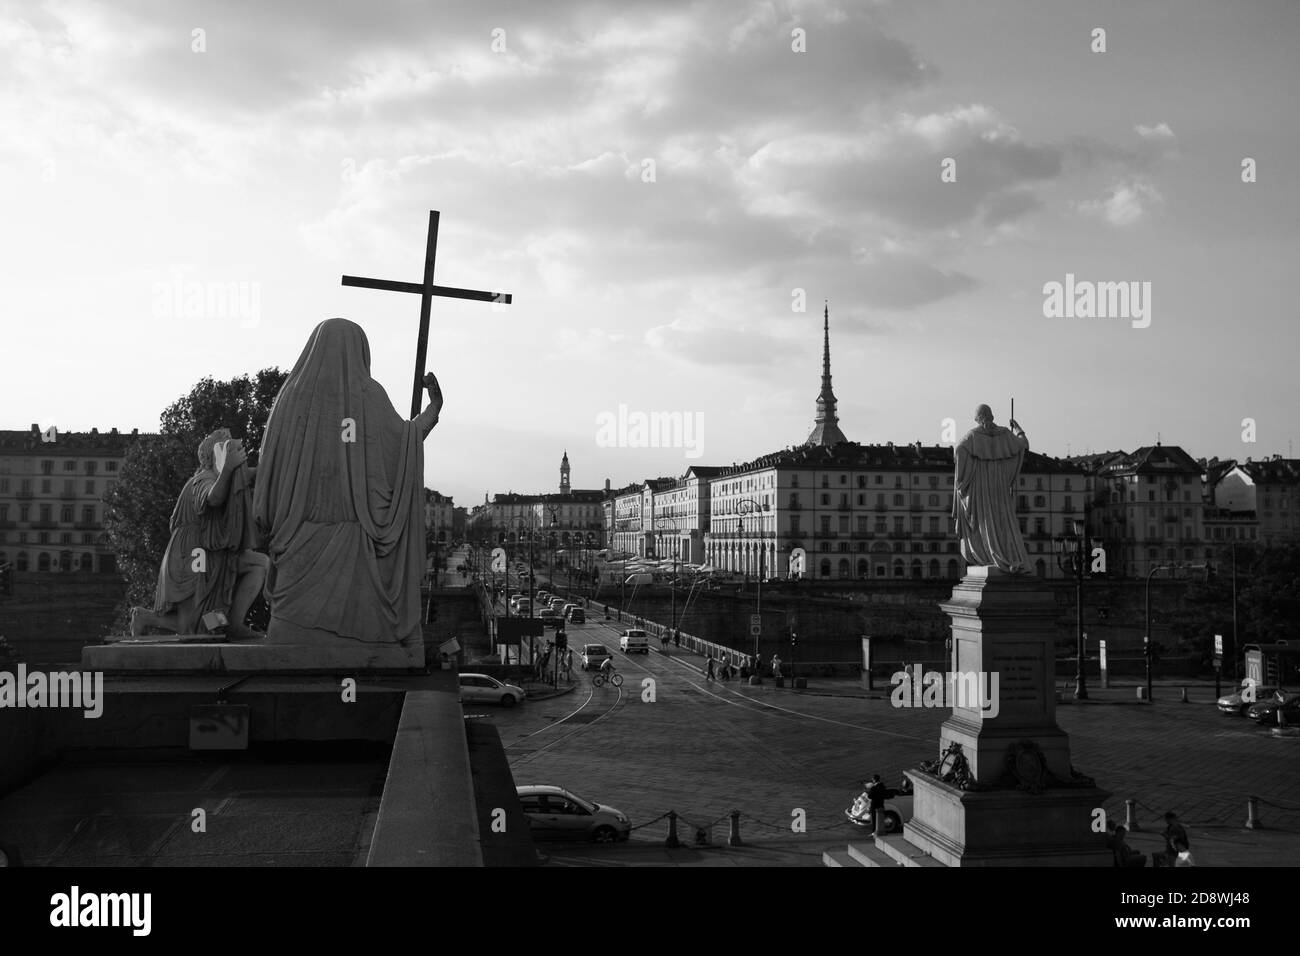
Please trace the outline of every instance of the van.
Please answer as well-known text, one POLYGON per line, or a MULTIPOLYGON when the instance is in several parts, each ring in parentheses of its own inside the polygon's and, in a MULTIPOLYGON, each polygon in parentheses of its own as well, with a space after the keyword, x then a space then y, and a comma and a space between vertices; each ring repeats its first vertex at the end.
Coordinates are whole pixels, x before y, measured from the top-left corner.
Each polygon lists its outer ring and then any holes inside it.
POLYGON ((638 653, 649 654, 649 642, 647 632, 641 629, 629 629, 624 631, 619 640, 620 649, 626 654, 638 653))

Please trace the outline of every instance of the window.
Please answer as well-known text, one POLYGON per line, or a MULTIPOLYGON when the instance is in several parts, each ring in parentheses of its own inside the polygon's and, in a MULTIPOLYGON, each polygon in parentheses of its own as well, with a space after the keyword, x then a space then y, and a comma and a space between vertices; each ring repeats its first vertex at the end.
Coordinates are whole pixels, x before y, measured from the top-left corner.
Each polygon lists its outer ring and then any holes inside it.
POLYGON ((19 509, 20 521, 25 522, 29 520, 30 505, 26 504, 20 504, 19 509))
POLYGON ((829 475, 822 475, 821 486, 823 488, 828 488, 829 484, 829 475))
POLYGON ((883 516, 879 516, 876 518, 874 531, 877 533, 887 533, 887 525, 886 520, 883 516))
POLYGON ((791 488, 799 488, 799 478, 798 474, 793 474, 790 476, 791 482, 791 488))
POLYGON ((904 531, 904 520, 901 516, 894 518, 894 533, 901 535, 904 531))
POLYGON ((820 521, 821 534, 828 535, 831 533, 830 524, 830 516, 821 516, 820 521))
POLYGON ((1063 507, 1065 511, 1069 511, 1073 510, 1072 497, 1073 496, 1067 495, 1064 498, 1064 505, 1063 507))
MULTIPOLYGON (((96 473, 97 462, 90 460, 84 461, 84 473, 89 476, 97 474, 96 473)), ((115 467, 108 470, 116 470, 115 467)), ((109 463, 114 465, 117 463, 109 463)))
POLYGON ((9 504, 0 504, 0 522, 8 522, 9 504))
POLYGON ((76 468, 76 461, 73 459, 66 459, 63 464, 63 470, 66 472, 75 472, 76 468))
POLYGON ((1045 521, 1043 518, 1034 518, 1034 535, 1042 535, 1046 534, 1045 521))
POLYGON ((0 494, 9 494, 10 488, 10 483, 9 478, 5 477, 6 478, 0 478, 0 494))
POLYGON ((41 465, 41 473, 44 475, 48 475, 52 474, 53 468, 53 460, 42 460, 41 465))
POLYGON ((63 488, 63 494, 67 496, 72 496, 75 494, 74 479, 64 479, 63 488))
POLYGON ((940 532, 939 523, 939 517, 929 517, 929 530, 932 535, 940 532))
POLYGON ((41 484, 41 494, 47 494, 51 493, 52 487, 51 479, 42 479, 41 484))
POLYGON ((1038 495, 1033 498, 1035 508, 1042 508, 1046 506, 1045 496, 1038 495))
POLYGON ((82 512, 82 523, 87 524, 93 524, 95 521, 95 510, 94 506, 84 506, 82 512))
POLYGON ((801 533, 800 520, 800 515, 792 515, 790 518, 790 533, 793 535, 797 535, 801 533))
POLYGON ((84 493, 88 495, 93 495, 95 492, 95 483, 93 479, 85 480, 84 493))
POLYGON ((1019 524, 1019 528, 1022 535, 1027 533, 1027 518, 1023 517, 1018 519, 1019 524))
POLYGON ((74 508, 70 505, 61 506, 60 515, 60 523, 72 523, 74 519, 74 508))
POLYGON ((839 477, 839 484, 843 485, 847 484, 847 475, 841 474, 839 477))
POLYGON ((838 532, 844 534, 849 532, 849 518, 846 516, 840 516, 838 522, 838 532))
POLYGON ((43 523, 48 523, 52 521, 52 507, 46 503, 39 506, 39 520, 43 523))
POLYGON ((1019 495, 1017 498, 1017 510, 1023 511, 1028 509, 1028 497, 1024 495, 1019 495))
POLYGON ((841 493, 840 502, 840 507, 843 509, 847 509, 849 505, 849 497, 847 493, 841 493))
POLYGON ((865 488, 866 484, 866 476, 862 475, 857 475, 857 488, 865 488))
POLYGON ((857 504, 860 506, 865 506, 865 494, 857 494, 857 504))
POLYGON ((921 518, 917 516, 911 518, 910 527, 912 534, 921 534, 921 518))
POLYGON ((869 533, 869 522, 867 516, 859 516, 857 519, 857 531, 860 533, 869 533))
POLYGON ((903 506, 905 502, 904 496, 900 494, 895 494, 893 497, 893 502, 894 506, 899 507, 903 506))
POLYGON ((882 484, 883 476, 879 475, 874 475, 874 484, 878 485, 882 484))
POLYGON ((936 494, 932 494, 928 496, 928 503, 930 507, 937 507, 939 504, 939 496, 936 494))
POLYGON ((1148 492, 1148 502, 1156 502, 1156 493, 1153 489, 1148 492))
POLYGON ((938 476, 932 474, 929 478, 929 487, 934 488, 938 488, 938 476))

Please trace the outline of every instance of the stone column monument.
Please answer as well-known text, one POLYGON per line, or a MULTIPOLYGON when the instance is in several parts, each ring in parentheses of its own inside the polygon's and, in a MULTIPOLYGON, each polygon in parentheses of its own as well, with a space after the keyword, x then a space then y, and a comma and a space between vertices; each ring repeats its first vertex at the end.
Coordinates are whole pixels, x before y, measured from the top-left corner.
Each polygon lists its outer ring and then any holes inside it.
POLYGON ((1049 586, 1027 573, 1028 562, 1013 505, 1016 482, 1029 442, 1014 419, 1009 429, 995 425, 989 406, 980 405, 975 415, 978 423, 957 446, 953 513, 969 570, 943 608, 952 619, 952 670, 959 675, 976 674, 979 687, 996 687, 997 701, 961 700, 942 726, 938 757, 907 773, 914 787, 913 817, 904 827, 904 839, 914 847, 948 866, 1057 865, 1111 865, 1103 834, 1094 833, 1093 811, 1111 796, 1071 765, 1068 736, 1055 724, 1054 627, 1057 609, 1049 586))

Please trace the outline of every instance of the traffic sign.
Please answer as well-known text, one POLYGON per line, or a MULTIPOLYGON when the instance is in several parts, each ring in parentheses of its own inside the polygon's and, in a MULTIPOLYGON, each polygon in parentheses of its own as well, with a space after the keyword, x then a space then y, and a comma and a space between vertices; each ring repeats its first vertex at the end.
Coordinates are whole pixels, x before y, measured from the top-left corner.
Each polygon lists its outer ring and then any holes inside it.
POLYGON ((1219 634, 1215 634, 1214 639, 1214 652, 1216 656, 1223 656, 1223 635, 1219 634))
POLYGON ((751 636, 757 637, 761 636, 762 630, 761 625, 751 625, 750 630, 751 636))
POLYGON ((750 620, 751 628, 756 627, 761 627, 762 619, 760 614, 750 614, 750 620))

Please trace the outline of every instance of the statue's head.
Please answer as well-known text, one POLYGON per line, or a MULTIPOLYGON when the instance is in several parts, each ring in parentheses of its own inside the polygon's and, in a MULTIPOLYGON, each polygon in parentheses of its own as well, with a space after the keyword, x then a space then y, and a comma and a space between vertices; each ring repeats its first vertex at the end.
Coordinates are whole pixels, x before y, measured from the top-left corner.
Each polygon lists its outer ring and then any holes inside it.
POLYGON ((203 439, 199 446, 198 453, 199 462, 203 468, 210 469, 214 468, 214 447, 219 442, 228 440, 232 437, 229 430, 225 428, 220 428, 215 430, 203 439))
POLYGON ((990 407, 985 404, 980 404, 975 411, 975 419, 978 424, 982 426, 988 426, 994 424, 994 418, 990 407))

